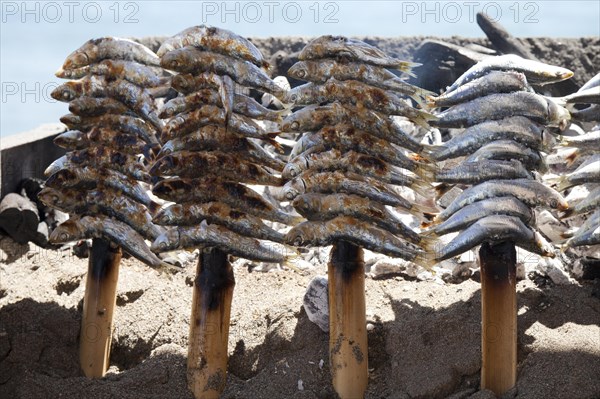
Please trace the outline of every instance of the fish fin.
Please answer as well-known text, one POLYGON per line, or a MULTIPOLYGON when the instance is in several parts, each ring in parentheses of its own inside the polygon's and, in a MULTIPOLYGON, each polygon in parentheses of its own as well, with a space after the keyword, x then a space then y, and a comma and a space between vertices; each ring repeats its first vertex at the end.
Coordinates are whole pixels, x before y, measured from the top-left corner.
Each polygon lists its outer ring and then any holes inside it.
POLYGON ((413 62, 405 61, 401 61, 399 60, 394 67, 394 69, 398 70, 414 78, 416 78, 416 76, 412 71, 413 68, 416 68, 421 66, 423 64, 413 62))
POLYGON ((567 166, 572 166, 579 157, 580 155, 579 150, 575 150, 575 151, 566 157, 567 166))
POLYGON ((433 121, 439 119, 438 117, 426 111, 417 109, 416 112, 417 112, 417 116, 410 118, 414 123, 428 130, 432 127, 429 125, 429 121, 433 121))
MULTIPOLYGON (((436 167, 432 164, 422 163, 418 163, 414 171, 415 174, 423 179, 428 183, 435 182, 435 171, 436 167)), ((425 159, 422 156, 421 159, 425 159)), ((431 187, 428 185, 429 189, 431 187)))
POLYGON ((283 266, 293 270, 300 273, 303 271, 297 267, 296 267, 294 263, 299 259, 301 258, 300 254, 298 250, 292 247, 286 245, 285 247, 287 252, 284 261, 280 264, 283 266))
POLYGON ((434 213, 424 212, 423 214, 424 218, 429 222, 425 222, 423 223, 428 223, 428 225, 430 225, 432 224, 434 219, 437 214, 438 213, 434 213))
POLYGON ((556 190, 559 191, 563 191, 567 189, 568 188, 573 186, 565 175, 564 175, 553 178, 550 178, 546 179, 547 184, 556 185, 556 190))
POLYGON ((431 157, 431 159, 435 160, 439 155, 441 153, 446 149, 446 147, 442 145, 435 145, 423 144, 423 149, 424 153, 431 157))
POLYGON ((284 153, 285 151, 282 145, 277 141, 276 142, 276 137, 281 133, 279 132, 275 132, 271 133, 267 133, 266 137, 263 138, 263 142, 264 141, 270 144, 280 153, 284 153))
POLYGON ((429 250, 429 247, 426 251, 418 253, 414 259, 411 261, 414 263, 430 271, 431 271, 434 266, 438 263, 436 259, 435 258, 434 253, 429 250))
POLYGON ((430 109, 430 99, 434 97, 435 93, 432 92, 421 88, 418 88, 414 93, 410 95, 411 98, 424 109, 430 109))
POLYGON ((148 204, 147 206, 149 213, 153 216, 155 216, 162 206, 161 204, 155 201, 151 200, 148 204))
POLYGON ((436 100, 438 98, 434 95, 427 95, 425 98, 425 107, 428 109, 432 109, 437 107, 436 100))
POLYGON ((416 216, 420 216, 424 214, 427 214, 436 213, 438 210, 431 206, 414 203, 412 205, 411 211, 417 212, 416 216))

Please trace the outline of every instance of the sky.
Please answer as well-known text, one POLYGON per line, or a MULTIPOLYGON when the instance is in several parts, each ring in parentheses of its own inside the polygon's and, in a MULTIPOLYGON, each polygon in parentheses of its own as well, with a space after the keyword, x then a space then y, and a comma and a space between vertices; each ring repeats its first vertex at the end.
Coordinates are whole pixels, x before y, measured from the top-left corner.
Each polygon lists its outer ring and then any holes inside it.
POLYGON ((67 55, 89 39, 104 36, 134 37, 172 35, 188 27, 204 23, 227 28, 241 35, 253 37, 286 36, 316 36, 324 34, 337 34, 351 36, 452 36, 483 37, 482 33, 475 21, 475 13, 482 11, 497 20, 515 36, 524 37, 538 36, 565 37, 600 36, 600 1, 315 1, 73 1, 1 1, 0 2, 0 138, 31 129, 43 123, 58 122, 59 117, 68 112, 66 104, 54 101, 49 94, 61 81, 53 76, 67 55))

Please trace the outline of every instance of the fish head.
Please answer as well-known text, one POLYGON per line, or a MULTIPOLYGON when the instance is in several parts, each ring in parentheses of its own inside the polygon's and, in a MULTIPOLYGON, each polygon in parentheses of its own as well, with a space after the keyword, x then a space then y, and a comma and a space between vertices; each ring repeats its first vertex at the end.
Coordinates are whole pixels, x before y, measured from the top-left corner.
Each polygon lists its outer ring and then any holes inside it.
POLYGON ((184 73, 186 74, 179 74, 174 76, 171 81, 171 84, 174 89, 178 91, 182 91, 184 92, 188 90, 192 87, 192 83, 194 79, 193 75, 188 73, 184 73))
POLYGON ((301 129, 300 119, 302 115, 296 115, 302 112, 300 111, 294 113, 289 115, 285 118, 281 124, 281 131, 284 132, 297 132, 301 129))
POLYGON ((180 233, 178 228, 171 228, 160 234, 150 246, 151 251, 157 253, 165 252, 177 249, 180 245, 180 233))
POLYGON ((166 69, 177 71, 179 71, 187 65, 189 65, 192 60, 189 51, 186 47, 170 51, 163 55, 160 61, 160 66, 166 69))
POLYGON ((45 176, 50 176, 62 169, 67 162, 67 156, 65 155, 53 161, 45 170, 44 173, 45 176))
POLYGON ((170 155, 165 155, 156 161, 153 165, 149 171, 150 175, 155 176, 168 175, 174 168, 178 166, 178 159, 170 155))
POLYGON ((63 64, 62 69, 67 70, 78 68, 86 66, 90 64, 90 60, 86 51, 80 48, 69 55, 63 64))
POLYGON ((283 193, 285 198, 290 201, 294 200, 298 195, 305 193, 306 187, 302 178, 301 177, 297 177, 285 184, 283 188, 283 193))
POLYGON ((68 187, 78 180, 77 174, 71 170, 67 169, 60 169, 49 177, 46 182, 46 186, 58 189, 62 187, 68 187))
POLYGON ((160 150, 156 156, 158 157, 156 158, 160 158, 166 155, 171 154, 174 150, 174 145, 172 141, 173 140, 170 140, 164 144, 160 149, 160 150))
POLYGON ((313 229, 310 222, 304 222, 292 228, 286 235, 284 240, 286 244, 296 247, 302 247, 307 245, 314 241, 316 229, 313 229))
POLYGON ((74 114, 67 114, 59 118, 61 122, 71 128, 72 127, 81 124, 82 120, 83 119, 74 114))
POLYGON ((57 190, 50 187, 44 187, 38 194, 38 199, 44 204, 50 207, 54 207, 61 204, 62 202, 60 193, 57 190))
POLYGON ((58 101, 64 102, 68 102, 73 100, 79 96, 79 90, 77 90, 77 82, 68 82, 63 84, 62 84, 55 88, 50 94, 52 98, 58 101))
POLYGON ((158 113, 159 118, 164 119, 172 117, 177 114, 176 113, 176 108, 168 103, 167 103, 160 109, 159 114, 158 113))
POLYGON ((48 240, 52 243, 63 243, 75 241, 86 238, 85 230, 84 226, 79 218, 70 218, 56 227, 51 233, 48 240))
POLYGON ((76 130, 68 131, 61 134, 54 138, 53 143, 61 147, 69 146, 75 145, 83 141, 85 134, 76 130))
POLYGON ((318 197, 310 194, 304 194, 298 196, 293 200, 292 205, 297 212, 301 215, 305 216, 309 214, 312 209, 318 209, 318 197))
POLYGON ((298 61, 288 69, 288 76, 289 76, 296 79, 303 80, 307 80, 306 78, 310 76, 309 65, 306 61, 298 61))
POLYGON ((177 178, 171 179, 163 180, 154 185, 152 189, 152 193, 158 197, 165 196, 176 193, 185 193, 193 191, 193 187, 187 182, 182 179, 177 178))
POLYGON ((552 244, 549 243, 538 231, 534 232, 534 238, 536 246, 540 249, 543 256, 552 258, 556 257, 556 252, 552 244))
POLYGON ((308 163, 306 157, 301 155, 286 164, 282 172, 282 177, 285 179, 292 179, 301 174, 304 170, 308 169, 308 163))
POLYGON ((549 98, 546 98, 547 104, 547 108, 548 118, 552 123, 553 125, 558 126, 561 131, 563 131, 568 127, 571 116, 567 109, 559 105, 555 102, 549 98))
POLYGON ((173 225, 180 221, 178 217, 177 219, 177 215, 183 215, 183 206, 180 204, 174 204, 160 210, 153 218, 153 223, 160 225, 173 225))

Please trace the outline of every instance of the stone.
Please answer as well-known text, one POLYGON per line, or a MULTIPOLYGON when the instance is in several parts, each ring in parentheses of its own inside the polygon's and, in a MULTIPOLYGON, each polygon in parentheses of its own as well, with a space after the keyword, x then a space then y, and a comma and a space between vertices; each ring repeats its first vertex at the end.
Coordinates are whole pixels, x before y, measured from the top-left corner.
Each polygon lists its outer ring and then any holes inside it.
POLYGON ((329 332, 329 318, 328 295, 328 280, 327 276, 315 276, 308 285, 303 301, 303 307, 310 321, 314 323, 324 332, 329 332))

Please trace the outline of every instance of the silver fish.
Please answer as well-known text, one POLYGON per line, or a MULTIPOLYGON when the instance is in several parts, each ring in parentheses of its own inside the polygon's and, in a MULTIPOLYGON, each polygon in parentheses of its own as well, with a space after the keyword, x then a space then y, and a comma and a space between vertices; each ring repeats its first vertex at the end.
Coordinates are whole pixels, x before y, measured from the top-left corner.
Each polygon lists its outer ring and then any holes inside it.
POLYGON ((211 72, 221 75, 228 75, 236 82, 244 86, 256 88, 271 94, 278 98, 282 97, 286 94, 286 90, 275 83, 265 72, 255 65, 250 62, 215 53, 202 51, 192 47, 188 46, 168 52, 161 57, 161 64, 164 68, 182 73, 211 72))
POLYGON ((144 240, 138 233, 126 224, 105 216, 98 215, 96 216, 87 216, 72 218, 63 223, 53 230, 49 239, 51 243, 65 243, 90 238, 105 238, 120 246, 128 253, 137 259, 154 268, 171 268, 174 267, 160 260, 155 254, 151 252, 144 240))
POLYGON ((383 205, 379 203, 357 195, 339 193, 326 195, 325 194, 308 193, 297 196, 291 205, 303 216, 310 221, 325 221, 340 216, 350 216, 368 223, 371 223, 389 232, 402 237, 408 241, 418 245, 424 239, 407 226, 383 205))
POLYGON ((193 46, 203 50, 220 53, 231 57, 245 60, 251 62, 259 67, 269 68, 269 64, 264 59, 260 51, 248 40, 226 29, 210 26, 200 25, 188 28, 180 32, 174 36, 165 40, 157 52, 158 57, 162 57, 169 52, 187 46, 193 46))
POLYGON ((122 114, 135 116, 135 112, 119 101, 113 98, 107 97, 92 97, 85 96, 76 98, 69 102, 69 111, 78 116, 99 116, 107 113, 114 114, 122 114))
POLYGON ((347 241, 375 252, 419 263, 424 255, 418 248, 401 240, 389 232, 349 216, 339 216, 326 221, 307 221, 293 227, 286 235, 286 243, 297 247, 306 246, 328 246, 339 240, 347 241))
POLYGON ((323 84, 308 83, 291 89, 283 99, 284 102, 297 105, 307 105, 339 101, 344 104, 348 104, 359 107, 364 107, 384 114, 404 116, 419 125, 428 128, 427 122, 437 117, 422 110, 411 107, 404 99, 391 92, 354 80, 339 81, 335 79, 330 79, 323 84))
POLYGON ((440 96, 428 98, 428 105, 432 107, 447 107, 470 101, 474 99, 496 93, 509 93, 519 91, 534 91, 529 85, 524 74, 518 72, 508 71, 490 71, 490 72, 461 86, 457 89, 440 95, 440 96))
POLYGON ((568 79, 573 76, 573 72, 567 69, 542 63, 534 60, 528 60, 513 54, 508 54, 499 56, 486 58, 473 66, 464 73, 448 88, 447 92, 453 91, 466 83, 484 75, 491 71, 514 71, 523 73, 530 84, 543 85, 553 83, 568 79))
POLYGON ((573 206, 572 212, 576 214, 582 214, 597 209, 600 205, 600 187, 597 187, 591 191, 587 197, 583 199, 573 206))
POLYGON ((583 149, 600 151, 600 130, 595 130, 582 135, 576 136, 562 136, 558 144, 559 146, 580 148, 583 149))
POLYGON ((357 129, 368 133, 378 138, 400 146, 416 153, 421 153, 425 146, 415 140, 388 116, 365 108, 360 109, 347 104, 343 105, 338 102, 334 102, 323 106, 315 105, 310 105, 301 109, 286 117, 281 125, 281 132, 301 132, 316 131, 328 125, 335 125, 341 123, 352 126, 357 129))
POLYGON ((574 186, 589 183, 600 183, 600 154, 598 154, 593 156, 581 165, 574 171, 565 175, 563 175, 550 181, 557 184, 557 190, 561 191, 574 186))
POLYGON ((278 263, 286 263, 291 258, 297 257, 297 253, 295 253, 291 250, 283 249, 274 245, 269 245, 261 242, 253 238, 247 237, 237 234, 222 226, 215 224, 209 224, 204 221, 199 226, 180 226, 169 230, 155 240, 151 246, 152 251, 159 252, 163 252, 180 248, 188 249, 207 246, 216 247, 231 255, 255 261, 278 263))
POLYGON ((328 58, 334 58, 346 61, 354 61, 389 68, 397 69, 408 74, 412 68, 420 65, 420 64, 404 61, 390 57, 381 50, 362 41, 341 36, 325 35, 312 40, 301 51, 297 57, 301 60, 306 60, 328 58))
POLYGON ((583 231, 579 231, 571 238, 565 243, 565 247, 571 247, 589 245, 600 245, 600 226, 597 225, 588 229, 583 231))
POLYGON ((464 162, 450 169, 443 169, 437 172, 435 176, 435 181, 442 183, 455 184, 478 184, 487 180, 502 179, 515 179, 520 178, 533 179, 533 177, 519 161, 513 160, 509 161, 489 160, 464 162))
POLYGON ((153 194, 172 202, 181 203, 192 201, 201 202, 220 201, 236 209, 241 210, 251 215, 267 220, 278 222, 289 225, 293 225, 304 219, 301 217, 292 215, 275 206, 253 190, 242 184, 227 181, 214 177, 205 177, 198 179, 171 178, 163 180, 153 186, 153 194))
POLYGON ((583 122, 587 122, 600 121, 600 104, 593 104, 588 107, 581 110, 575 110, 571 111, 571 115, 572 119, 578 121, 583 122))
POLYGON ((404 81, 388 70, 383 68, 362 63, 352 62, 340 63, 333 59, 321 59, 315 60, 297 61, 286 73, 291 77, 302 80, 318 83, 325 83, 328 79, 333 78, 340 81, 349 80, 356 80, 386 90, 409 96, 414 100, 420 104, 425 104, 427 96, 433 96, 434 93, 410 84, 404 81))
POLYGON ((497 140, 484 145, 465 159, 465 162, 475 162, 489 160, 503 160, 505 161, 514 160, 518 161, 529 170, 537 170, 541 172, 546 172, 548 167, 544 159, 538 151, 527 146, 512 140, 497 140))
POLYGON ((472 187, 462 192, 446 209, 436 216, 435 221, 443 221, 462 208, 475 202, 489 198, 497 197, 512 196, 517 198, 529 206, 536 206, 541 205, 560 210, 567 210, 569 207, 567 202, 558 192, 535 180, 523 179, 517 179, 513 180, 491 180, 472 187))
POLYGON ((169 84, 170 77, 161 76, 163 72, 162 68, 153 67, 141 64, 133 61, 129 61, 113 59, 105 59, 98 63, 85 66, 80 68, 67 70, 61 69, 54 74, 59 78, 72 79, 79 79, 89 75, 101 75, 109 77, 112 80, 119 79, 123 79, 140 87, 157 87, 169 84))
POLYGON ((593 88, 600 86, 600 73, 598 73, 593 77, 580 88, 579 91, 583 91, 588 89, 593 88))
POLYGON ((206 203, 196 203, 188 202, 180 204, 174 204, 161 210, 154 218, 154 222, 161 225, 180 226, 191 226, 199 224, 204 220, 211 224, 216 224, 224 226, 230 230, 243 236, 283 243, 284 235, 268 226, 259 218, 237 210, 222 202, 214 201, 206 203))
POLYGON ((600 104, 600 86, 596 86, 598 87, 594 87, 582 90, 581 89, 577 92, 566 96, 559 99, 566 103, 579 104, 600 104))
POLYGON ((145 46, 132 40, 113 37, 104 37, 102 38, 89 40, 68 56, 61 69, 68 70, 83 67, 100 61, 106 59, 116 59, 134 61, 143 64, 157 67, 160 63, 159 57, 145 46))
POLYGON ((96 127, 103 128, 107 128, 137 135, 149 144, 157 144, 156 129, 141 119, 131 116, 126 115, 106 114, 95 117, 87 117, 83 118, 72 114, 68 114, 59 119, 71 129, 87 132, 96 127))
POLYGON ((84 148, 89 146, 89 140, 86 134, 76 130, 72 130, 60 134, 53 139, 53 143, 58 146, 65 149, 71 150, 75 150, 84 148))
POLYGON ((484 97, 480 97, 465 103, 458 104, 439 114, 437 119, 429 121, 433 125, 438 127, 455 128, 472 126, 490 120, 496 120, 514 116, 522 116, 550 126, 557 126, 564 130, 571 117, 569 111, 548 98, 534 93, 524 92, 491 94, 484 97))
POLYGON ((487 121, 470 127, 464 130, 464 132, 439 146, 433 147, 427 150, 432 159, 439 161, 454 158, 471 154, 478 150, 488 143, 498 140, 513 140, 534 149, 550 151, 551 146, 544 144, 548 141, 551 140, 552 136, 545 127, 525 117, 517 116, 496 121, 487 121))
POLYGON ((482 218, 464 230, 448 244, 442 248, 436 251, 436 260, 441 261, 461 254, 485 242, 494 243, 509 241, 520 247, 543 256, 550 257, 556 257, 553 248, 538 232, 532 230, 528 227, 517 217, 502 215, 493 215, 482 218))
POLYGON ((485 217, 493 215, 504 215, 518 217, 527 225, 534 219, 534 214, 532 210, 521 201, 514 197, 495 197, 476 202, 466 206, 455 213, 443 222, 434 226, 422 234, 440 236, 462 230, 485 217))

